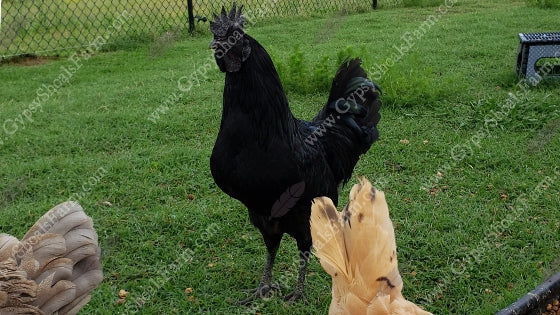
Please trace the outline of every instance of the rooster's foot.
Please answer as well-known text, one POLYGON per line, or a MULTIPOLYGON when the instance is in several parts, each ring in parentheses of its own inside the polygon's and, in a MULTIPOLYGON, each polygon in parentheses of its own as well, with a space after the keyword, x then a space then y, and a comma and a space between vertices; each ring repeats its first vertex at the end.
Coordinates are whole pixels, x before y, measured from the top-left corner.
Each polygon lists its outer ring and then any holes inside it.
POLYGON ((264 285, 260 284, 259 287, 255 288, 256 289, 249 290, 250 294, 251 295, 247 298, 238 302, 237 301, 237 305, 246 305, 256 299, 261 299, 266 300, 272 298, 275 294, 276 291, 280 291, 280 287, 276 284, 264 285))
POLYGON ((292 304, 301 300, 303 302, 307 304, 308 302, 308 301, 304 293, 305 292, 300 292, 297 290, 295 290, 295 291, 289 294, 285 297, 285 301, 289 304, 292 304))

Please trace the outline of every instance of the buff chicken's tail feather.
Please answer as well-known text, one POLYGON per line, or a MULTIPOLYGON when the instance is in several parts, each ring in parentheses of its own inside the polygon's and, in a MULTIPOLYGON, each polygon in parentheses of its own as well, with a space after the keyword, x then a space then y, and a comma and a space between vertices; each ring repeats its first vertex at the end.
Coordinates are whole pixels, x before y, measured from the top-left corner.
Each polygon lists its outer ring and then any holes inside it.
POLYGON ((349 203, 342 212, 337 211, 331 200, 325 197, 315 199, 312 207, 311 228, 315 253, 324 269, 332 276, 332 300, 328 314, 366 314, 370 315, 393 314, 431 314, 403 298, 401 292, 403 284, 398 268, 395 236, 384 193, 375 189, 367 180, 363 179, 351 189, 349 203))

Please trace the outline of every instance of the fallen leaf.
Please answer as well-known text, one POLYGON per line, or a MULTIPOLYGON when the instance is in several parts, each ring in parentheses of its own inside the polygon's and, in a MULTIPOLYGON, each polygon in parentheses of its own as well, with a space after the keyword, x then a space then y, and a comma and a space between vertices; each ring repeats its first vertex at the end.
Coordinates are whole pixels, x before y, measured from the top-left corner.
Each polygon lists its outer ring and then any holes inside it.
POLYGON ((126 302, 126 299, 122 298, 124 299, 118 299, 114 304, 114 305, 118 305, 122 304, 126 302))
POLYGON ((126 298, 129 294, 129 292, 123 289, 121 289, 120 291, 119 289, 118 295, 119 299, 114 303, 114 305, 118 305, 122 304, 126 302, 126 298))
POLYGON ((407 139, 403 139, 399 141, 399 143, 404 144, 409 144, 409 140, 407 139))
POLYGON ((185 289, 185 291, 187 294, 191 294, 193 291, 193 289, 189 287, 185 289))
POLYGON ((127 297, 128 296, 130 292, 129 292, 125 290, 121 289, 118 294, 119 298, 123 298, 123 299, 127 297))
POLYGON ((432 195, 438 195, 440 190, 440 188, 436 186, 435 186, 433 187, 429 190, 429 193, 432 195))

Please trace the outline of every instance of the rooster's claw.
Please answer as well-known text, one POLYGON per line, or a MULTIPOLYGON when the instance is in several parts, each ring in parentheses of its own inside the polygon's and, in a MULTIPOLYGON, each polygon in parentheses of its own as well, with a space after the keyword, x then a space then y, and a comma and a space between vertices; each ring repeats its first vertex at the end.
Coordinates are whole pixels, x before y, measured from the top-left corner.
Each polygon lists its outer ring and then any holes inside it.
POLYGON ((303 303, 307 304, 308 302, 308 301, 304 293, 303 292, 299 292, 295 291, 289 294, 285 297, 285 301, 289 304, 293 304, 301 300, 303 303))
POLYGON ((280 291, 280 287, 279 286, 275 284, 270 284, 272 285, 260 285, 256 288, 249 291, 251 295, 247 298, 236 303, 238 305, 246 305, 253 301, 254 300, 259 298, 264 300, 268 300, 274 296, 276 291, 280 291))

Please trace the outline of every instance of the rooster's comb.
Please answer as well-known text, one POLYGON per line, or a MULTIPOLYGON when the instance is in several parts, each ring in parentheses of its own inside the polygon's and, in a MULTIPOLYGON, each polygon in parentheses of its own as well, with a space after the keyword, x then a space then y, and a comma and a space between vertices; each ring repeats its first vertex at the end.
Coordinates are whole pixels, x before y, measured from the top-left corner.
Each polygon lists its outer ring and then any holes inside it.
POLYGON ((222 6, 221 15, 213 14, 213 20, 210 24, 210 29, 215 36, 221 37, 225 37, 229 28, 233 27, 243 29, 244 25, 245 19, 241 14, 243 6, 240 6, 238 10, 235 3, 234 3, 232 8, 228 15, 226 11, 225 7, 222 6))

